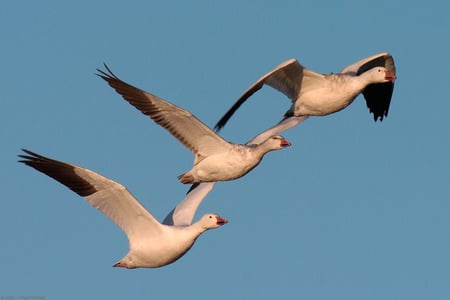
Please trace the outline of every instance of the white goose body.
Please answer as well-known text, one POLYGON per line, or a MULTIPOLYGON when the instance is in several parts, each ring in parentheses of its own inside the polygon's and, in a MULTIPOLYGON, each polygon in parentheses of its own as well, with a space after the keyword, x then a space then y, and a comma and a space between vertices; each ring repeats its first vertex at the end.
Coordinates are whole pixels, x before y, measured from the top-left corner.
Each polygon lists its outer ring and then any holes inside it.
POLYGON ((137 236, 130 240, 130 250, 127 255, 114 265, 115 267, 134 268, 140 267, 153 268, 164 266, 172 263, 184 255, 193 245, 195 241, 207 228, 198 223, 188 226, 172 226, 160 224, 157 235, 152 231, 143 231, 137 236))
POLYGON ((185 183, 210 182, 221 181, 225 181, 239 178, 246 174, 258 165, 261 161, 264 155, 268 152, 276 149, 280 149, 280 145, 285 148, 291 144, 279 136, 272 136, 262 144, 258 145, 250 145, 232 144, 223 152, 216 152, 218 153, 206 157, 195 163, 191 170, 179 176, 180 182, 185 183))
POLYGON ((94 207, 103 213, 121 228, 127 236, 129 241, 129 251, 127 255, 114 265, 114 267, 133 268, 145 267, 150 268, 160 267, 174 262, 186 253, 192 246, 198 237, 207 230, 217 228, 227 223, 227 220, 214 213, 206 214, 196 223, 192 224, 192 220, 199 205, 215 184, 207 184, 201 185, 187 195, 166 218, 162 224, 155 219, 133 196, 124 186, 114 181, 92 171, 75 165, 51 159, 24 149, 25 155, 18 155, 22 158, 21 162, 53 178, 83 197, 94 207))
POLYGON ((380 68, 372 70, 359 76, 352 76, 345 74, 329 74, 325 75, 315 74, 315 77, 321 77, 321 81, 314 85, 304 89, 300 93, 298 100, 294 102, 291 108, 286 114, 286 116, 323 116, 334 113, 343 109, 350 105, 353 101, 364 89, 368 85, 374 80, 377 80, 376 73, 383 72, 384 79, 384 70, 380 68))
POLYGON ((251 96, 265 85, 275 88, 291 99, 292 105, 280 123, 269 129, 266 134, 260 135, 259 139, 267 137, 268 134, 273 135, 297 125, 310 116, 323 116, 337 112, 347 107, 362 92, 364 96, 368 107, 373 116, 375 121, 380 120, 387 116, 390 102, 396 77, 394 61, 390 53, 379 53, 361 60, 343 69, 340 73, 324 75, 315 72, 304 67, 295 59, 288 60, 263 76, 245 91, 242 95, 218 122, 214 128, 218 131, 224 127, 236 110, 251 96))
POLYGON ((246 145, 231 143, 222 138, 188 111, 158 97, 126 83, 113 74, 105 64, 108 73, 98 70, 100 76, 128 102, 168 131, 191 151, 195 157, 192 169, 178 177, 181 182, 185 184, 192 183, 211 182, 232 180, 243 176, 256 166, 267 152, 282 149, 291 145, 287 140, 277 135, 269 136, 264 140, 255 145, 246 145))

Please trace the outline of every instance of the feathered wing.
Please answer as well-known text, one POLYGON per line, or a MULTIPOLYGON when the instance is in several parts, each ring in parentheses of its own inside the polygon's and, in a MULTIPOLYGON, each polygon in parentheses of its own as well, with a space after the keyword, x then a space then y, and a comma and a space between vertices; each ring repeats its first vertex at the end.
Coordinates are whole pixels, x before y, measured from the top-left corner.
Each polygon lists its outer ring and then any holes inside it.
POLYGON ((392 97, 394 86, 394 82, 386 82, 382 83, 372 84, 366 87, 363 92, 364 98, 366 99, 366 103, 370 113, 373 113, 374 121, 378 120, 383 121, 383 117, 387 117, 389 111, 390 103, 392 97))
MULTIPOLYGON (((355 76, 374 67, 379 66, 387 67, 384 62, 385 61, 387 61, 389 56, 390 57, 392 61, 392 57, 389 53, 385 52, 381 52, 383 53, 378 53, 368 57, 362 59, 352 64, 347 66, 340 71, 340 73, 355 76), (380 62, 383 62, 383 63, 380 64, 380 62)), ((394 71, 395 73, 395 69, 394 67, 394 71)))
POLYGON ((256 144, 260 144, 266 140, 270 137, 276 135, 278 135, 283 132, 298 125, 304 121, 309 117, 307 116, 301 116, 297 117, 294 116, 285 118, 281 121, 272 127, 260 133, 247 142, 246 145, 256 144))
POLYGON ((221 149, 226 151, 230 144, 219 136, 212 130, 188 111, 174 105, 156 96, 135 87, 121 80, 111 72, 109 68, 105 65, 109 73, 96 69, 101 74, 97 74, 103 79, 132 105, 168 131, 191 151, 201 156, 206 156, 215 152, 221 149))
POLYGON ((291 59, 281 64, 276 68, 270 72, 270 74, 265 81, 265 85, 266 84, 279 91, 284 94, 294 102, 297 98, 300 91, 303 75, 304 67, 295 59, 291 59))
MULTIPOLYGON (((390 103, 392 97, 394 86, 394 82, 386 82, 384 83, 370 84, 364 89, 363 94, 370 112, 373 113, 374 119, 376 121, 380 119, 381 122, 388 114, 390 103)), ((385 52, 379 53, 359 61, 343 69, 341 73, 357 76, 375 67, 384 67, 393 74, 396 74, 395 64, 391 54, 385 52)))
POLYGON ((202 202, 209 192, 214 188, 215 182, 208 182, 202 183, 189 190, 186 196, 167 216, 163 222, 163 224, 169 225, 182 226, 187 226, 191 225, 194 217, 198 208, 202 202))
POLYGON ((109 218, 123 230, 131 242, 134 236, 150 234, 156 233, 162 225, 140 204, 124 186, 114 181, 92 171, 75 165, 51 159, 24 149, 22 150, 28 155, 18 155, 22 158, 21 162, 53 178, 87 200, 91 205, 99 210, 109 218))
POLYGON ((288 96, 291 100, 295 100, 298 96, 301 85, 303 70, 303 66, 295 59, 291 59, 285 62, 284 62, 269 72, 264 75, 245 91, 242 95, 216 124, 214 128, 218 131, 225 126, 225 125, 237 109, 251 96, 266 84, 288 96))

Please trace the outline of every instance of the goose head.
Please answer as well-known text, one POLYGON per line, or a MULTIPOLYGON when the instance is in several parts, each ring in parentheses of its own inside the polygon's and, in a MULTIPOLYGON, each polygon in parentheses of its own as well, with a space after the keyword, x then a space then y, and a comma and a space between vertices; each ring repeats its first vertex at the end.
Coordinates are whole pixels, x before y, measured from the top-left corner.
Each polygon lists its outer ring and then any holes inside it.
POLYGON ((393 82, 396 80, 396 76, 394 73, 383 67, 376 67, 366 72, 368 77, 372 83, 376 83, 393 82))
POLYGON ((201 226, 202 227, 207 230, 212 229, 218 228, 228 223, 228 220, 218 215, 213 213, 208 213, 210 214, 205 214, 198 222, 201 226))
POLYGON ((292 144, 283 137, 279 135, 276 135, 269 137, 267 140, 262 143, 263 144, 265 145, 267 149, 274 150, 282 149, 288 147, 292 145, 292 144))

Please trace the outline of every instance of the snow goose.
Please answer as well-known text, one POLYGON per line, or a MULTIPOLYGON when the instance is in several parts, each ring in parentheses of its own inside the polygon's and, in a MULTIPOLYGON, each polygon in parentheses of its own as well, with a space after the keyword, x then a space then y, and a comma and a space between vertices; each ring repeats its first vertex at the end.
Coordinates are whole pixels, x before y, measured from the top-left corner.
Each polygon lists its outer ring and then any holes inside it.
POLYGON ((133 268, 145 267, 150 268, 160 267, 174 262, 186 253, 193 245, 198 236, 207 230, 217 228, 227 223, 227 220, 214 213, 205 214, 198 222, 192 224, 192 219, 199 205, 214 185, 209 183, 199 187, 190 193, 169 215, 162 224, 155 219, 133 196, 123 185, 85 168, 76 165, 55 160, 45 157, 27 150, 23 149, 26 155, 18 155, 22 158, 21 162, 53 178, 87 200, 91 205, 99 210, 120 227, 128 237, 130 250, 127 255, 114 265, 114 267, 133 268))
POLYGON ((97 69, 99 75, 128 102, 168 131, 191 151, 195 156, 192 170, 178 176, 182 184, 233 180, 243 176, 259 164, 265 154, 270 151, 282 149, 291 145, 286 139, 278 135, 271 136, 257 144, 245 145, 231 143, 226 141, 189 112, 156 96, 128 84, 121 80, 105 65, 107 72, 97 69))
POLYGON ((275 134, 297 125, 309 116, 324 116, 341 110, 348 106, 361 92, 365 96, 367 105, 375 120, 382 119, 387 115, 396 77, 393 57, 388 53, 379 53, 359 61, 344 68, 340 73, 323 75, 303 67, 296 59, 291 59, 283 63, 263 76, 250 87, 244 93, 218 122, 214 128, 218 131, 224 127, 233 114, 248 98, 265 85, 275 88, 291 99, 292 105, 280 123, 270 130, 268 134, 275 134), (293 119, 286 121, 289 117, 293 119))

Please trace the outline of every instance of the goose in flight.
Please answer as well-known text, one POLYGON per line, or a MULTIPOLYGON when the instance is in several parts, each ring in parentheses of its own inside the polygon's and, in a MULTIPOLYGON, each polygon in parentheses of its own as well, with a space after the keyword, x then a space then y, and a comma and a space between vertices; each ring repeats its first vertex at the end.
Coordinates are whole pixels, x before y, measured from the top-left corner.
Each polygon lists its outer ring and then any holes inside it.
POLYGON ((285 94, 292 102, 290 109, 286 112, 283 120, 265 133, 259 137, 264 138, 269 134, 277 134, 302 122, 309 116, 322 116, 334 113, 347 107, 361 92, 364 96, 369 110, 373 115, 375 121, 380 120, 387 116, 396 78, 396 72, 393 58, 391 54, 384 52, 365 58, 346 67, 337 74, 320 74, 306 68, 295 59, 288 60, 263 76, 247 89, 243 94, 216 124, 215 128, 217 132, 224 126, 239 107, 251 96, 265 85, 269 86, 285 94))
POLYGON ((285 148, 291 146, 290 142, 278 135, 269 136, 263 141, 250 145, 235 144, 226 141, 188 111, 174 105, 154 95, 137 88, 121 80, 105 65, 106 71, 98 70, 98 75, 120 94, 128 102, 168 131, 194 154, 193 168, 187 172, 178 176, 180 182, 184 184, 206 182, 226 181, 242 177, 259 164, 265 154, 271 151, 285 148))
POLYGON ((21 162, 55 179, 85 199, 94 207, 99 210, 121 228, 127 236, 129 241, 129 253, 113 266, 132 269, 141 267, 150 268, 162 267, 175 261, 185 254, 193 245, 196 240, 203 232, 220 227, 229 221, 213 213, 205 214, 200 220, 192 224, 193 218, 198 207, 215 184, 211 183, 201 185, 187 195, 166 218, 163 223, 158 222, 153 215, 142 206, 124 186, 116 182, 90 170, 76 165, 51 159, 24 149, 25 154, 19 155, 21 162))

